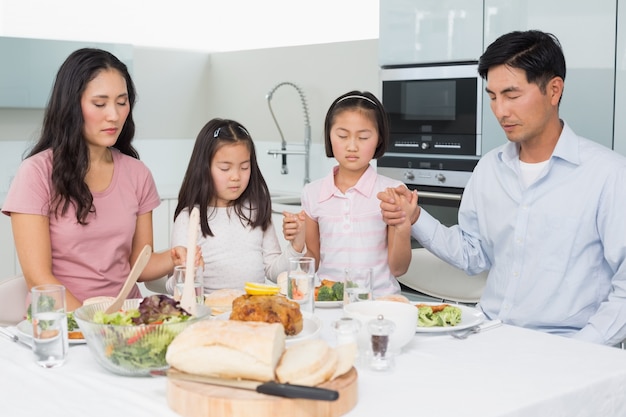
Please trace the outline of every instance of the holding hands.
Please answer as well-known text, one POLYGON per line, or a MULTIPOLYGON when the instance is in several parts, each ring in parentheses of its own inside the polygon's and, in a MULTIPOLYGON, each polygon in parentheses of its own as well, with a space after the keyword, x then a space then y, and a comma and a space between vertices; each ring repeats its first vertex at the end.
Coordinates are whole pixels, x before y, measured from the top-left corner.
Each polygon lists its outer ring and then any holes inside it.
POLYGON ((410 227, 418 219, 420 212, 420 208, 418 204, 418 199, 417 190, 410 191, 404 184, 394 188, 389 188, 377 194, 377 198, 381 201, 380 206, 383 219, 388 226, 400 226, 404 224, 410 227))
MULTIPOLYGON (((171 258, 175 266, 186 266, 187 248, 184 246, 177 246, 172 248, 170 252, 171 258)), ((201 266, 204 270, 204 260, 200 246, 197 246, 195 253, 195 266, 201 266)))

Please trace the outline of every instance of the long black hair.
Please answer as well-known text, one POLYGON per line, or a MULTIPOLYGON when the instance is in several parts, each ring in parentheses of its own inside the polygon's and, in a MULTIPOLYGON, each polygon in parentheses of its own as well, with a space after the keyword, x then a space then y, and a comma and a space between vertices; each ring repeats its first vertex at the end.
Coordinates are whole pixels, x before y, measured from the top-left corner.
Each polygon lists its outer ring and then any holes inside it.
POLYGON ((75 206, 77 222, 85 226, 88 214, 95 211, 93 204, 93 196, 84 180, 90 164, 88 146, 83 134, 84 122, 81 104, 81 99, 88 83, 98 76, 101 71, 112 69, 116 70, 125 78, 130 110, 124 125, 116 142, 113 146, 125 154, 138 159, 139 155, 131 144, 135 131, 132 112, 136 98, 135 87, 125 64, 108 51, 92 48, 82 48, 69 55, 58 71, 45 114, 40 138, 28 155, 31 156, 50 148, 53 154, 52 167, 52 175, 53 195, 51 203, 51 211, 58 215, 59 207, 63 216, 71 204, 75 206))
POLYGON ((271 223, 271 203, 269 190, 258 166, 254 144, 248 131, 237 121, 216 118, 211 120, 202 128, 197 137, 179 193, 177 206, 175 210, 174 219, 186 208, 190 213, 194 206, 199 206, 200 224, 203 236, 214 236, 210 228, 208 211, 210 203, 215 200, 217 194, 211 172, 211 165, 217 150, 223 146, 244 143, 250 153, 250 179, 248 185, 242 194, 231 206, 243 224, 253 227, 261 227, 264 232, 271 223))

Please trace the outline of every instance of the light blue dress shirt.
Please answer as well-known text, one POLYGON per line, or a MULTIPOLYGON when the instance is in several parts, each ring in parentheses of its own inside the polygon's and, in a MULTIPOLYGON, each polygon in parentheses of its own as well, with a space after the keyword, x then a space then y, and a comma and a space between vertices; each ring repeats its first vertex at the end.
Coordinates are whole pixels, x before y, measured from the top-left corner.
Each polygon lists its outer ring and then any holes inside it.
POLYGON ((518 146, 510 142, 490 152, 480 159, 464 192, 459 212, 459 224, 447 229, 423 209, 411 233, 426 248, 444 260, 472 275, 490 269, 488 279, 479 305, 490 319, 501 319, 505 323, 568 336, 602 344, 613 345, 626 338, 626 158, 594 142, 578 136, 565 124, 550 161, 533 184, 524 189, 520 175, 518 146))

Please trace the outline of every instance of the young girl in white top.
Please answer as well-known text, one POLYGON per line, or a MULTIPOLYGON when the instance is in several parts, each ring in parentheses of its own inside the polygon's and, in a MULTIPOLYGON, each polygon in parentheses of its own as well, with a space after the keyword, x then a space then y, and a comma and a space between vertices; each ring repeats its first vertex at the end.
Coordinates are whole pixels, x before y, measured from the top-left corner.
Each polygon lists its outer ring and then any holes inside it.
MULTIPOLYGON (((200 213, 200 228, 198 241, 204 260, 204 289, 206 294, 224 288, 244 288, 245 282, 265 282, 266 277, 275 282, 279 273, 288 270, 288 257, 301 256, 304 249, 304 237, 296 239, 281 252, 279 241, 271 221, 271 204, 269 190, 257 164, 254 144, 247 130, 234 120, 213 119, 204 126, 198 135, 179 194, 174 220, 172 242, 183 246, 187 244, 189 213, 197 205, 200 213)), ((171 276, 166 285, 168 291, 173 292, 175 286, 171 276)))
MULTIPOLYGON (((387 227, 382 218, 377 193, 402 183, 377 174, 370 161, 384 155, 389 139, 387 115, 378 99, 369 92, 352 91, 337 98, 332 104, 326 115, 324 130, 326 156, 335 158, 338 163, 329 175, 306 185, 302 193, 307 254, 315 258, 318 265, 318 278, 343 281, 346 267, 371 267, 373 271, 373 292, 376 297, 400 292, 400 288, 396 278, 406 272, 411 261, 410 224, 406 222, 397 226, 387 227)), ((284 237, 291 239, 290 230, 299 230, 292 225, 297 221, 284 218, 284 237)))

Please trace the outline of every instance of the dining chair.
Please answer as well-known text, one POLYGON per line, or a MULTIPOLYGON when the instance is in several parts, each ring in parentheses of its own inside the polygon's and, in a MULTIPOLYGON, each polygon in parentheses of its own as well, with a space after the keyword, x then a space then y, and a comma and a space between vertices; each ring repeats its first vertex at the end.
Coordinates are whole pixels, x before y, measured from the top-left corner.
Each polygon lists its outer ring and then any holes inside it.
POLYGON ((26 299, 28 292, 28 288, 23 275, 16 275, 4 279, 0 279, 0 325, 15 325, 25 319, 27 308, 26 299))
POLYGON ((412 259, 407 273, 397 278, 400 283, 412 289, 441 300, 459 303, 474 304, 478 302, 484 289, 487 277, 487 271, 474 276, 469 276, 463 271, 448 264, 423 248, 412 249, 412 259))

